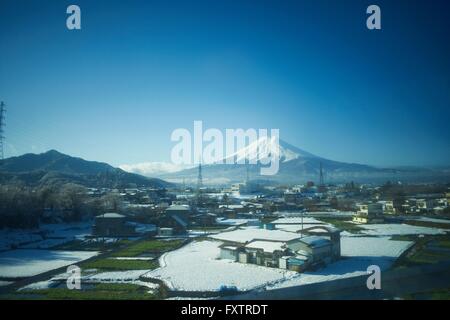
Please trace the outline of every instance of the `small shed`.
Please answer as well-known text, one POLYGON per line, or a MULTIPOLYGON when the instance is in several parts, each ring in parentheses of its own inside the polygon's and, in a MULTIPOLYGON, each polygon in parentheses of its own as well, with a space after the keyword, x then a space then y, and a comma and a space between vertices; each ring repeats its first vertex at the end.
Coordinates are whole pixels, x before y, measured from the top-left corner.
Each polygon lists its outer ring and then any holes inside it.
POLYGON ((276 225, 273 223, 266 223, 265 225, 264 223, 264 228, 268 230, 274 230, 276 229, 276 225))
POLYGON ((227 259, 235 261, 237 261, 238 257, 238 247, 229 245, 224 245, 220 247, 220 258, 223 259, 227 259))

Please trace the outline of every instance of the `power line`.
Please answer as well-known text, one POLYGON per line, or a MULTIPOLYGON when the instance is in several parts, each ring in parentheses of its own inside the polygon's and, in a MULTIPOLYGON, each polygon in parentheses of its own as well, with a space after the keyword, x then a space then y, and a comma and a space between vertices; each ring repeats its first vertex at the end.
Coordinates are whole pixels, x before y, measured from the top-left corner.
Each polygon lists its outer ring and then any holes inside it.
POLYGON ((5 121, 6 107, 5 103, 2 100, 0 103, 0 159, 3 160, 4 158, 4 140, 5 138, 3 134, 4 134, 5 121))

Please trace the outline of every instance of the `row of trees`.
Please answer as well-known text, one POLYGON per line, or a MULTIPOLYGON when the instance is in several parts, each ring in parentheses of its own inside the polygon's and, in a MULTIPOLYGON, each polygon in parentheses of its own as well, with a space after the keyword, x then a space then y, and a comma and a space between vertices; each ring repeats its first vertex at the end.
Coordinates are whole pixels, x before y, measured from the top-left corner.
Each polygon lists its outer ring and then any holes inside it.
POLYGON ((39 226, 40 221, 52 222, 56 222, 60 221, 67 222, 79 221, 84 218, 99 214, 109 210, 116 210, 120 205, 120 199, 114 195, 107 195, 95 198, 89 197, 86 189, 79 185, 71 183, 52 186, 44 186, 36 188, 32 188, 19 184, 0 185, 0 228, 33 228, 39 226))

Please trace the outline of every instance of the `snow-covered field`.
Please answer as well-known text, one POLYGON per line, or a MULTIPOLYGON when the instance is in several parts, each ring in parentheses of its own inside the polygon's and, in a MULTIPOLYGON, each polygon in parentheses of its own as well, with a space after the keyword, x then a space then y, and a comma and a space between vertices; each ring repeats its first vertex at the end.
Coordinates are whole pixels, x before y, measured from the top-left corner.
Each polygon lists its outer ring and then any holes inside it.
POLYGON ((217 259, 220 251, 218 246, 222 243, 218 241, 202 241, 198 242, 193 242, 177 250, 164 254, 160 260, 161 267, 146 274, 144 276, 163 280, 171 289, 189 291, 218 291, 222 285, 235 286, 240 290, 247 290, 277 282, 286 280, 295 276, 297 273, 280 269, 270 268, 254 265, 237 263, 230 260, 225 260, 217 259))
POLYGON ((269 286, 267 289, 275 289, 334 280, 358 276, 367 274, 367 267, 371 265, 378 265, 382 271, 390 268, 398 257, 414 243, 407 241, 400 241, 390 240, 390 237, 373 237, 345 236, 341 238, 341 249, 342 259, 330 264, 319 270, 315 271, 308 271, 304 273, 299 273, 294 277, 286 281, 269 286))
POLYGON ((359 276, 367 274, 367 267, 376 264, 383 270, 389 267, 391 263, 385 260, 354 258, 343 259, 330 264, 320 270, 314 271, 308 271, 303 273, 299 273, 294 277, 286 281, 277 283, 273 285, 268 285, 267 290, 303 285, 347 278, 359 276))
POLYGON ((390 237, 361 237, 353 236, 347 237, 341 237, 341 256, 346 257, 374 257, 394 259, 398 257, 414 243, 410 241, 401 241, 391 240, 390 237))
POLYGON ((260 287, 275 288, 326 281, 365 274, 368 266, 376 263, 383 269, 390 267, 397 257, 412 245, 412 242, 391 240, 387 237, 343 237, 341 242, 343 259, 331 264, 320 270, 301 274, 276 268, 268 268, 250 264, 243 264, 226 260, 217 259, 221 242, 211 241, 194 242, 180 249, 163 255, 160 262, 161 267, 144 275, 144 277, 150 277, 164 280, 171 289, 190 291, 214 291, 219 289, 221 285, 235 286, 240 290, 247 290, 260 287))
POLYGON ((47 248, 77 239, 82 239, 91 233, 91 229, 92 221, 82 221, 84 222, 72 223, 46 224, 41 225, 39 229, 31 230, 6 229, 0 230, 0 251, 13 249, 18 247, 30 249, 35 248, 47 248))
POLYGON ((63 251, 41 250, 19 249, 0 253, 0 277, 10 278, 21 277, 27 277, 39 274, 51 270, 77 263, 81 261, 89 258, 98 254, 97 252, 75 251, 63 251))
MULTIPOLYGON (((389 225, 376 225, 369 230, 376 232, 377 236, 354 235, 349 233, 343 233, 341 240, 341 249, 342 259, 319 270, 302 273, 298 273, 274 268, 270 268, 249 264, 243 264, 229 260, 218 259, 220 241, 208 241, 194 242, 178 250, 167 253, 160 258, 161 267, 146 274, 144 276, 163 280, 172 289, 188 291, 214 291, 219 289, 221 285, 235 286, 240 290, 247 290, 264 287, 270 289, 307 284, 357 276, 367 273, 367 266, 376 264, 383 270, 389 268, 398 257, 414 243, 410 241, 400 241, 392 240, 389 233, 396 234, 401 231, 408 234, 423 233, 423 229, 412 229, 399 224, 396 229, 389 225)), ((211 238, 230 241, 245 242, 255 239, 269 239, 283 241, 300 236, 297 234, 278 230, 272 231, 261 229, 246 228, 211 236, 211 238)))
MULTIPOLYGON (((91 272, 83 275, 83 281, 95 283, 102 282, 126 282, 146 285, 151 289, 158 285, 140 281, 141 276, 163 280, 172 290, 189 291, 218 291, 222 285, 235 286, 241 291, 259 288, 272 289, 333 280, 366 274, 367 266, 375 264, 384 270, 392 266, 396 259, 411 246, 414 242, 391 240, 392 235, 418 235, 423 234, 432 235, 443 234, 449 230, 444 229, 415 226, 404 224, 387 224, 359 225, 363 230, 357 234, 341 232, 341 249, 342 259, 330 264, 319 270, 300 273, 285 270, 235 262, 228 260, 218 259, 220 251, 219 247, 225 240, 244 243, 257 239, 263 239, 275 241, 288 241, 301 236, 295 232, 301 228, 299 217, 285 217, 275 221, 278 230, 269 230, 252 227, 242 227, 235 230, 222 230, 217 234, 209 235, 210 240, 193 242, 179 249, 163 254, 160 259, 160 268, 153 270, 135 270, 112 272, 91 272)), ((48 250, 28 250, 20 249, 0 253, 0 277, 21 277, 34 275, 63 266, 73 264, 97 254, 96 252, 76 252, 48 250)), ((56 278, 32 284, 36 287, 48 287, 57 283, 56 278)), ((306 227, 313 225, 328 225, 308 216, 304 221, 306 227)), ((79 233, 72 229, 64 228, 58 232, 79 233)), ((44 244, 52 239, 42 240, 36 243, 44 244)))
POLYGON ((359 226, 365 230, 361 232, 367 235, 378 236, 408 235, 421 235, 419 234, 428 235, 434 235, 445 234, 447 230, 443 229, 426 227, 407 225, 408 224, 369 224, 365 225, 361 225, 359 226))
MULTIPOLYGON (((138 278, 150 270, 130 270, 128 271, 124 271, 106 272, 96 273, 95 271, 91 274, 86 275, 82 277, 82 283, 129 283, 144 286, 152 290, 158 289, 159 285, 154 283, 141 281, 138 278)), ((65 283, 69 274, 65 273, 62 273, 48 280, 36 282, 21 288, 18 290, 35 290, 46 289, 56 287, 60 285, 65 283)))

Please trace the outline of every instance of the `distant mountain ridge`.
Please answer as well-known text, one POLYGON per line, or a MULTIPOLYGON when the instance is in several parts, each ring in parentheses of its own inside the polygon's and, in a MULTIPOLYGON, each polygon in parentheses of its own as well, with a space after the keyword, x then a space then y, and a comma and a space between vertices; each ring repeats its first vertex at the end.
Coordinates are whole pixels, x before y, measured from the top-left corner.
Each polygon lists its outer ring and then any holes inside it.
MULTIPOLYGON (((311 154, 284 141, 280 140, 278 153, 279 163, 279 170, 277 174, 272 176, 260 175, 260 165, 231 164, 214 164, 202 166, 203 179, 204 183, 219 184, 226 184, 232 182, 245 181, 248 169, 251 180, 263 180, 281 183, 299 183, 307 181, 319 182, 320 166, 322 166, 326 183, 336 183, 349 181, 370 182, 378 182, 390 180, 406 180, 427 181, 427 179, 450 181, 448 173, 442 176, 442 171, 435 171, 423 168, 378 168, 370 165, 342 162, 331 160, 311 154)), ((267 148, 272 142, 268 139, 260 139, 234 153, 231 157, 238 160, 254 160, 256 154, 255 150, 267 148)), ((198 168, 192 168, 177 172, 157 175, 163 179, 175 182, 195 182, 198 175, 198 168)))
POLYGON ((119 187, 141 186, 150 187, 167 187, 171 184, 158 178, 149 178, 136 174, 127 172, 103 162, 89 161, 76 157, 72 157, 54 150, 51 150, 44 153, 38 154, 25 154, 21 156, 8 158, 0 161, 0 182, 6 182, 17 181, 31 185, 40 185, 44 184, 73 182, 90 187, 108 187, 112 188, 119 187))

